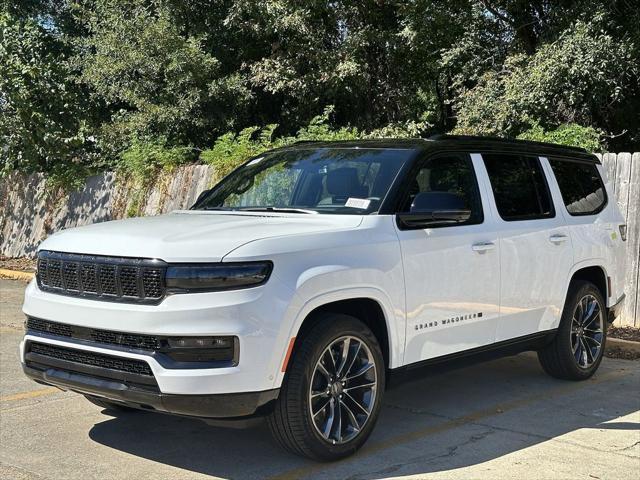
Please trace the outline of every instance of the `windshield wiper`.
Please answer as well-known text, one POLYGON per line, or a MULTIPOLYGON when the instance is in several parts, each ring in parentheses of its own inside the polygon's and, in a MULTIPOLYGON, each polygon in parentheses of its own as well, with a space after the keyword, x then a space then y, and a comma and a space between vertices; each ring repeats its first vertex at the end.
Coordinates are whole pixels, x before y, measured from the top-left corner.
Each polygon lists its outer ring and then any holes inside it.
POLYGON ((290 208, 282 207, 284 208, 274 207, 243 207, 236 209, 241 211, 258 212, 266 212, 289 213, 316 214, 318 213, 317 211, 304 209, 294 208, 290 208))

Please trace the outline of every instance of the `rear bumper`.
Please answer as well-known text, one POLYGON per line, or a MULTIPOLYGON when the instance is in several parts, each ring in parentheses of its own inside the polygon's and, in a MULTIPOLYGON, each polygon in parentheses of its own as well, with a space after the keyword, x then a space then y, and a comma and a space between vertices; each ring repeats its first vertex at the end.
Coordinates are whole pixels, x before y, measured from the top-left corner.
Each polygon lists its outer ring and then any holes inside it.
POLYGON ((39 369, 29 367, 23 364, 23 371, 27 376, 40 383, 55 386, 64 390, 74 391, 82 394, 96 396, 122 403, 137 408, 193 417, 208 418, 235 418, 251 416, 268 410, 268 406, 278 397, 279 389, 256 392, 247 392, 223 394, 199 395, 191 395, 169 394, 133 386, 130 381, 120 381, 66 371, 62 369, 54 368, 39 369))
POLYGON ((612 305, 608 308, 608 323, 612 323, 620 314, 624 305, 626 295, 623 293, 616 303, 612 305))

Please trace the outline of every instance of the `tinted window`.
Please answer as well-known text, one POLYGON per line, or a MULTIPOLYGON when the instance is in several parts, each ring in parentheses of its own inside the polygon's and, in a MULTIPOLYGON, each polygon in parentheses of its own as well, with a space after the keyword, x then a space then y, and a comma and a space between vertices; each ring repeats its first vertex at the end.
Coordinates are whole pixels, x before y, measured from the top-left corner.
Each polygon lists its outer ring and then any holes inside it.
POLYGON ((466 208, 472 211, 471 218, 463 224, 481 223, 483 219, 483 213, 477 183, 472 164, 467 155, 444 155, 428 159, 413 177, 409 183, 408 197, 403 205, 402 212, 409 212, 414 198, 418 193, 433 192, 441 192, 454 193, 463 199, 466 208))
POLYGON ((555 216, 553 206, 543 172, 538 158, 508 154, 483 154, 484 161, 490 180, 494 196, 500 216, 505 220, 522 220, 551 217, 555 216))
POLYGON ((605 205, 607 200, 603 183, 595 165, 584 164, 570 161, 551 159, 550 163, 560 189, 567 211, 572 215, 586 215, 598 213, 605 205))

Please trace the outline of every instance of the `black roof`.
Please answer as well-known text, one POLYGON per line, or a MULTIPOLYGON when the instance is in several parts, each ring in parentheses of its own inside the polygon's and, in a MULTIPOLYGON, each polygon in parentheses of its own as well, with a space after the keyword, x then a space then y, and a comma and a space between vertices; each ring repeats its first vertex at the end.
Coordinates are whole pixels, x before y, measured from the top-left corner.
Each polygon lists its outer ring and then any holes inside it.
POLYGON ((437 135, 427 138, 367 139, 341 141, 300 141, 286 148, 305 148, 309 147, 322 148, 371 148, 394 149, 408 149, 428 151, 449 150, 475 150, 479 153, 490 151, 519 153, 555 157, 562 157, 586 161, 593 163, 600 163, 597 157, 582 148, 534 141, 478 136, 437 135))

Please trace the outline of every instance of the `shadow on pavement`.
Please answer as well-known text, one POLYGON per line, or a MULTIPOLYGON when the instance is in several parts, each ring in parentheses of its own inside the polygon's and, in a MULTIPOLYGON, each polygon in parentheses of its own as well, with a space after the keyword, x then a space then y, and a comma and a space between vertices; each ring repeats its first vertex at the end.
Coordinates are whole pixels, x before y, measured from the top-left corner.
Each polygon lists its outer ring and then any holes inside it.
MULTIPOLYGON (((485 462, 580 429, 639 430, 640 424, 626 421, 606 423, 638 410, 637 391, 637 369, 630 361, 627 368, 602 367, 593 379, 583 382, 564 382, 547 377, 538 366, 534 354, 524 354, 442 374, 437 374, 402 385, 387 392, 378 425, 362 451, 350 459, 322 467, 332 469, 331 478, 383 478, 397 474, 408 475, 452 470, 485 462)), ((266 425, 246 430, 214 428, 196 420, 144 412, 126 412, 95 425, 88 434, 93 441, 132 455, 190 471, 232 479, 263 478, 288 472, 295 473, 294 477, 322 471, 316 464, 281 451, 271 438, 266 425)))

